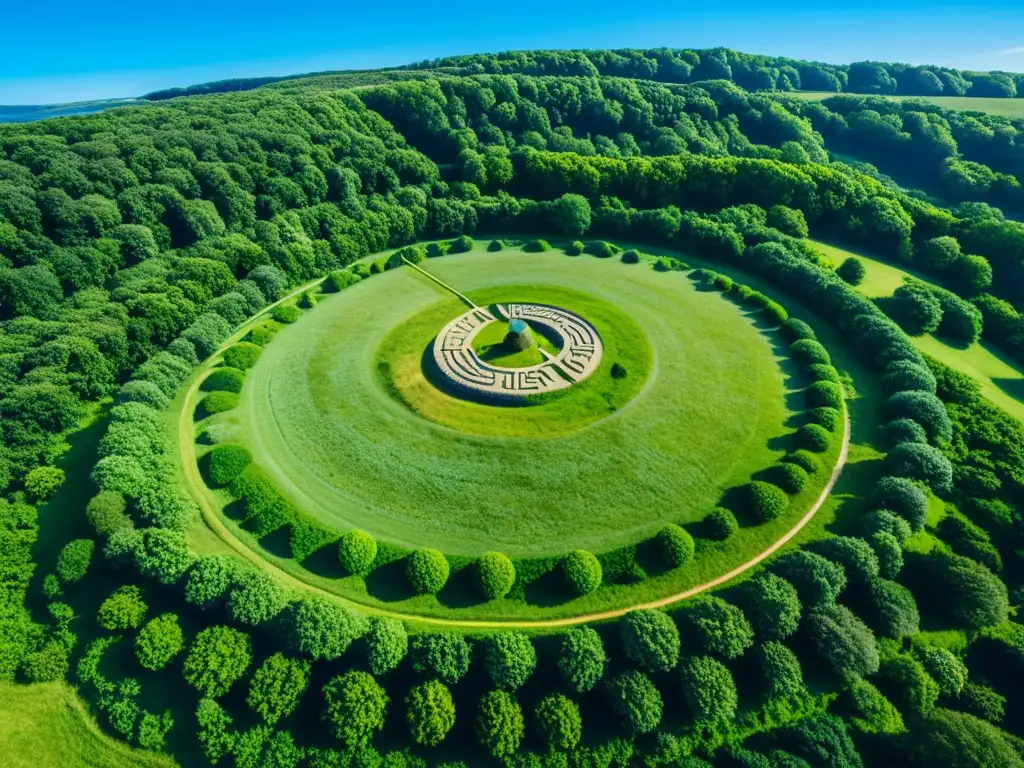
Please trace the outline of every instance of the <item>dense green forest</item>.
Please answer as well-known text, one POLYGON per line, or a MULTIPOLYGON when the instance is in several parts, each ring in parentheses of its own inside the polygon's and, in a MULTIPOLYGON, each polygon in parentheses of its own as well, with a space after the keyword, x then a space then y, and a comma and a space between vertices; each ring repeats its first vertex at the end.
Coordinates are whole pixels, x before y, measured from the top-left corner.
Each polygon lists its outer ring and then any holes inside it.
MULTIPOLYGON (((980 339, 1024 364, 1024 194, 1024 122, 857 94, 801 103, 765 92, 808 89, 874 94, 1015 96, 1024 76, 866 63, 839 67, 724 51, 528 52, 449 58, 394 71, 201 86, 203 95, 150 94, 159 103, 0 128, 0 678, 23 683, 69 679, 92 705, 108 733, 191 764, 298 766, 700 766, 1024 765, 1024 628, 1012 620, 1023 597, 1021 505, 1024 501, 1024 426, 986 401, 970 378, 920 354, 907 336, 928 331, 967 347, 980 339), (372 276, 360 259, 413 242, 468 237, 532 238, 540 233, 554 241, 623 242, 697 255, 758 276, 833 323, 877 379, 885 400, 880 455, 865 475, 856 525, 774 559, 752 579, 713 596, 557 634, 433 632, 366 615, 322 597, 297 596, 268 574, 241 566, 233 556, 194 551, 188 532, 198 519, 196 503, 179 485, 164 412, 192 371, 254 313, 328 274, 330 291, 372 276), (807 238, 831 241, 913 269, 925 277, 878 304, 857 292, 858 262, 832 269, 807 238), (77 523, 56 519, 68 494, 91 499, 77 523), (86 466, 71 464, 84 431, 99 428, 86 466), (927 517, 938 499, 948 512, 937 525, 927 517), (76 538, 49 550, 65 524, 76 538)), ((805 323, 781 324, 821 375, 810 395, 836 428, 846 390, 805 323)), ((759 293, 752 305, 783 322, 785 311, 759 293)), ((715 511, 725 539, 737 520, 715 511)), ((734 295, 732 280, 698 276, 734 295)))

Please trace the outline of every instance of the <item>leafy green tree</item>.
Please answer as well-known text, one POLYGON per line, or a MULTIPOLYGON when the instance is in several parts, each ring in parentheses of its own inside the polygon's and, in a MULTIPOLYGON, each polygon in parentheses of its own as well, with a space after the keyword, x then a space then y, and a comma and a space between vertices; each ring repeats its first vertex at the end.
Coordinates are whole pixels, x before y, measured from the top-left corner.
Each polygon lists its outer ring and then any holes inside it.
POLYGON ((777 641, 769 641, 757 647, 755 654, 764 680, 766 694, 769 699, 782 698, 792 698, 805 691, 800 663, 795 655, 788 647, 777 641))
POLYGON ((343 535, 339 541, 339 560, 342 566, 350 573, 360 575, 366 575, 372 570, 377 554, 377 542, 370 534, 360 530, 353 530, 343 535))
POLYGON ((165 613, 149 621, 140 631, 135 642, 135 652, 141 667, 152 670, 162 669, 184 649, 184 639, 177 615, 172 613, 165 613))
POLYGON ((427 633, 415 635, 409 644, 413 670, 419 674, 438 678, 450 686, 458 683, 468 671, 471 660, 471 651, 469 643, 462 635, 451 633, 427 633))
POLYGON ((873 684, 854 674, 847 673, 843 678, 843 691, 841 699, 843 705, 849 707, 851 714, 849 718, 851 725, 860 732, 867 734, 897 735, 905 731, 904 721, 899 711, 873 684))
POLYGON ((927 647, 920 650, 921 662, 928 673, 938 684, 941 695, 952 698, 959 695, 968 681, 968 671, 963 662, 947 649, 939 647, 927 647))
POLYGON ((562 564, 562 571, 569 585, 577 594, 585 595, 595 590, 601 584, 602 576, 602 570, 601 565, 596 556, 585 550, 574 550, 564 557, 562 564))
POLYGON ((903 754, 910 766, 931 766, 939 764, 953 768, 965 768, 976 766, 1000 766, 1004 768, 1021 768, 1024 762, 1001 731, 994 726, 970 715, 945 709, 936 709, 920 728, 914 730, 905 738, 903 754))
POLYGON ((879 653, 874 636, 865 624, 843 605, 833 604, 813 608, 806 618, 806 631, 809 638, 825 661, 839 674, 848 672, 864 676, 873 674, 879 668, 879 653))
POLYGON ((804 606, 812 608, 834 602, 847 583, 846 575, 842 566, 828 560, 820 555, 804 550, 798 550, 780 557, 772 563, 772 570, 795 587, 804 606))
POLYGON ((866 274, 866 270, 861 260, 852 256, 845 259, 836 270, 837 275, 847 283, 852 286, 859 286, 863 281, 866 274))
POLYGON ((739 658, 753 643, 754 636, 753 629, 740 608, 728 603, 720 597, 699 597, 688 604, 680 615, 680 620, 684 636, 692 638, 701 650, 728 659, 739 658))
POLYGON ((489 691, 481 698, 475 723, 475 730, 480 744, 495 758, 499 760, 509 758, 516 753, 524 737, 525 725, 521 707, 512 695, 504 691, 489 691))
POLYGON ((441 590, 447 582, 450 570, 449 563, 443 554, 437 550, 428 548, 415 551, 409 557, 406 564, 406 576, 414 591, 419 594, 435 594, 441 590))
POLYGON ((111 631, 120 631, 137 628, 142 622, 148 609, 148 605, 142 600, 141 591, 137 586, 121 586, 102 602, 97 613, 97 623, 104 629, 111 631))
POLYGON ((623 646, 629 659, 644 671, 653 673, 666 672, 674 668, 679 661, 680 641, 679 631, 671 617, 659 610, 637 610, 627 613, 620 623, 620 632, 623 646))
POLYGON ((297 651, 315 660, 331 660, 340 657, 354 641, 363 635, 368 628, 366 618, 335 601, 324 597, 315 596, 303 598, 296 603, 288 622, 291 646, 297 651))
POLYGON ((485 552, 476 562, 476 577, 477 585, 482 595, 488 600, 500 599, 508 594, 515 580, 516 574, 512 561, 504 554, 497 552, 485 552))
POLYGON ((660 724, 663 712, 663 701, 660 693, 648 677, 639 671, 631 670, 622 673, 606 682, 606 693, 610 707, 622 720, 629 729, 637 733, 650 733, 660 724))
POLYGON ((350 749, 366 745, 375 733, 383 729, 389 698, 383 688, 366 672, 352 670, 331 679, 324 688, 324 696, 326 701, 325 718, 330 725, 334 736, 350 749))
POLYGON ((582 734, 582 722, 578 706, 573 701, 561 694, 548 694, 538 704, 534 714, 537 730, 551 750, 571 751, 579 744, 582 734))
POLYGON ((789 499, 781 488, 770 483, 762 481, 753 481, 747 486, 748 492, 748 503, 752 512, 760 522, 769 522, 778 518, 788 509, 789 499))
POLYGON ((234 581, 239 568, 237 559, 229 555, 202 555, 196 559, 187 574, 185 589, 185 601, 204 609, 208 609, 223 599, 234 581))
POLYGON ((408 652, 409 644, 408 636, 404 624, 397 619, 381 618, 375 618, 370 619, 369 628, 365 636, 367 647, 368 660, 370 671, 376 676, 380 676, 397 668, 408 652))
POLYGON ((88 571, 90 565, 95 543, 92 539, 76 539, 65 545, 59 553, 56 568, 57 574, 64 583, 75 583, 84 579, 88 571))
POLYGON ((524 633, 511 631, 492 635, 484 644, 484 664, 494 685, 500 689, 514 691, 521 687, 532 674, 536 666, 536 651, 529 636, 524 633))
POLYGON ((563 680, 575 693, 587 693, 602 679, 608 659, 599 634, 590 627, 581 626, 569 629, 563 637, 558 659, 558 669, 563 680))
POLYGON ((137 554, 136 561, 143 575, 154 578, 163 584, 174 584, 185 574, 192 562, 192 557, 184 534, 176 531, 154 528, 143 530, 141 548, 137 554))
POLYGON ((879 671, 880 684, 894 702, 906 713, 921 717, 927 715, 935 706, 940 693, 939 686, 916 658, 903 653, 884 660, 881 664, 879 671))
POLYGON ((658 532, 655 538, 655 542, 660 556, 667 566, 671 568, 677 568, 690 561, 694 555, 695 546, 692 536, 682 528, 674 524, 668 524, 658 532))
POLYGON ((582 235, 591 227, 591 209, 589 201, 584 196, 576 194, 564 194, 551 204, 551 212, 555 228, 562 234, 572 237, 578 237, 582 235))
POLYGON ((200 631, 193 641, 184 665, 184 679, 204 696, 211 698, 217 698, 226 694, 233 684, 242 677, 252 662, 251 643, 248 635, 225 626, 212 626, 200 631))
POLYGON ((35 503, 46 501, 58 490, 65 480, 65 474, 62 469, 50 466, 40 466, 30 471, 25 475, 24 482, 25 490, 31 500, 35 503))
POLYGON ((870 610, 871 626, 881 636, 898 639, 918 633, 920 617, 916 601, 909 589, 899 583, 880 578, 870 581, 866 589, 866 602, 870 610))
POLYGON ((680 667, 684 697, 692 715, 698 722, 710 724, 723 724, 734 717, 738 703, 738 694, 731 672, 720 662, 708 656, 696 656, 684 660, 680 667))
POLYGON ((441 743, 455 724, 456 711, 453 699, 449 690, 444 684, 436 680, 430 680, 411 688, 405 699, 405 715, 413 740, 418 744, 428 747, 435 747, 441 743))
POLYGON ((796 588, 784 579, 770 572, 763 572, 738 587, 736 599, 750 623, 757 637, 762 640, 780 640, 790 636, 795 632, 799 624, 802 607, 796 588))
POLYGON ((306 661, 288 658, 280 653, 274 653, 256 671, 250 684, 247 702, 249 706, 268 725, 273 726, 280 720, 287 717, 295 710, 309 682, 310 663, 306 661))
POLYGON ((198 736, 204 755, 210 763, 216 765, 224 757, 232 751, 236 737, 235 732, 231 730, 233 720, 216 701, 210 698, 201 698, 196 710, 196 719, 198 727, 198 736))

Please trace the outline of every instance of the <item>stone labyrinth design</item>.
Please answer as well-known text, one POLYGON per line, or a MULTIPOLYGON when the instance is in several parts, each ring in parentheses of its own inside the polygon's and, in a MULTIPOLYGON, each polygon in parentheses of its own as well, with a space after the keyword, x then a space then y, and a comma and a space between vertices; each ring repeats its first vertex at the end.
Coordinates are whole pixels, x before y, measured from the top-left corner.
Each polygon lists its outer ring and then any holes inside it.
POLYGON ((434 360, 445 377, 458 386, 475 393, 505 399, 516 399, 565 389, 591 375, 599 365, 603 351, 601 339, 595 328, 579 316, 558 307, 534 304, 508 304, 507 306, 495 305, 491 308, 475 307, 452 321, 437 335, 433 346, 434 360), (507 321, 518 318, 551 330, 559 341, 560 351, 557 357, 541 350, 548 359, 539 365, 522 368, 509 368, 494 366, 480 359, 472 347, 472 340, 483 327, 500 320, 507 321))

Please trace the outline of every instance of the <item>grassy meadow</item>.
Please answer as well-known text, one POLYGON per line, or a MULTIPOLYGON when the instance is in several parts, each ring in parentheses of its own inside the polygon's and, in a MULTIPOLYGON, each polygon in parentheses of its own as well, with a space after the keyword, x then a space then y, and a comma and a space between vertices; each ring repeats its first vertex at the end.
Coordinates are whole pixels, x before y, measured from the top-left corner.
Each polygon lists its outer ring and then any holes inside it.
MULTIPOLYGON (((936 105, 949 110, 966 111, 974 111, 1012 118, 1024 118, 1024 99, 940 96, 914 96, 886 95, 885 98, 894 101, 922 101, 936 105)), ((802 91, 780 94, 780 98, 795 98, 805 100, 822 100, 839 94, 828 92, 802 91)))

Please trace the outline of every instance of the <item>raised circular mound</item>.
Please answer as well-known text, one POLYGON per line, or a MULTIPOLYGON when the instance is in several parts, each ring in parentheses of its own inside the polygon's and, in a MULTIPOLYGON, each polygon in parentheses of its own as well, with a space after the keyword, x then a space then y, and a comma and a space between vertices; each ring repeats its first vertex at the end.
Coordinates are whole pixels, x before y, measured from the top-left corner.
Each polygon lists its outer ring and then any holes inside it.
POLYGON ((561 391, 585 379, 597 370, 603 354, 603 345, 596 329, 582 317, 562 308, 536 304, 511 303, 507 305, 495 304, 490 307, 474 307, 451 321, 437 336, 433 344, 433 360, 439 371, 450 383, 472 395, 495 400, 518 400, 561 391), (527 367, 509 367, 492 364, 481 358, 474 349, 474 340, 484 328, 507 319, 510 323, 503 343, 520 352, 529 349, 534 344, 527 320, 540 325, 556 338, 559 351, 555 356, 542 350, 543 362, 527 367))
POLYGON ((600 552, 651 537, 667 523, 693 522, 706 515, 727 488, 741 484, 782 455, 769 444, 785 433, 784 377, 774 358, 770 339, 731 303, 714 293, 697 290, 689 279, 626 264, 519 253, 451 256, 429 262, 431 273, 464 291, 478 305, 510 300, 556 306, 588 319, 605 345, 596 371, 558 398, 514 410, 468 401, 434 386, 425 360, 436 332, 464 311, 457 299, 412 270, 395 270, 348 288, 279 333, 250 371, 228 437, 251 448, 255 461, 298 509, 336 530, 363 529, 378 539, 408 548, 432 547, 451 555, 475 555, 495 549, 514 557, 560 555, 577 548, 600 552), (624 379, 611 376, 615 362, 630 372, 624 379))

